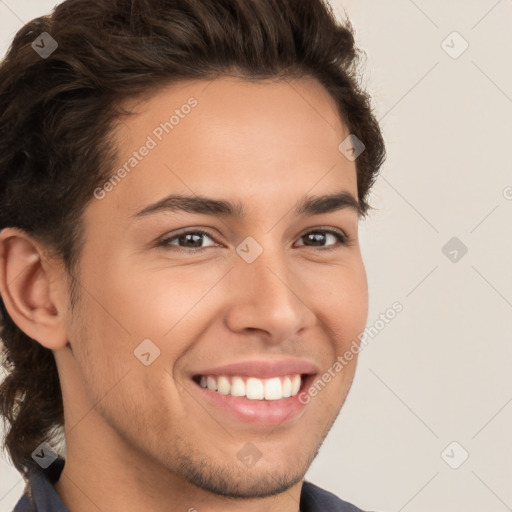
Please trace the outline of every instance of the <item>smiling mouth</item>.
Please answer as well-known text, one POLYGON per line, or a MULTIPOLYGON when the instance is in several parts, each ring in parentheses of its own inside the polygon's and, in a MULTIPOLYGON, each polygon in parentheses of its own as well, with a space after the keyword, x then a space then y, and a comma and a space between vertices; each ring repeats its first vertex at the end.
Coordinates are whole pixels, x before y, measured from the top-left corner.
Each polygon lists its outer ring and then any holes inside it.
POLYGON ((241 371, 237 374, 215 374, 205 371, 204 373, 193 375, 190 379, 191 385, 213 416, 218 416, 220 422, 229 421, 236 421, 251 425, 256 428, 266 428, 272 426, 279 425, 283 428, 294 425, 303 415, 310 401, 302 398, 313 383, 319 372, 309 373, 287 373, 278 375, 267 372, 266 378, 255 377, 249 373, 244 375, 245 371, 241 371))
POLYGON ((195 383, 204 388, 222 395, 227 395, 237 397, 243 397, 249 400, 264 400, 268 401, 279 400, 294 397, 299 393, 304 386, 307 377, 312 376, 309 374, 299 374, 295 373, 284 376, 280 376, 264 379, 250 376, 234 375, 195 375, 192 379, 195 383))

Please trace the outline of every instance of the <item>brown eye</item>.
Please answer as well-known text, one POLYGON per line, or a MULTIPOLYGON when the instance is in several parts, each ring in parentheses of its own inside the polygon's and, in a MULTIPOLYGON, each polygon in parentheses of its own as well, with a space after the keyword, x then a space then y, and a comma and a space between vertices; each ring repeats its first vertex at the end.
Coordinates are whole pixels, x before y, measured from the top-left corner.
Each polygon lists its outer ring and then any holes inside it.
POLYGON ((308 244, 301 244, 310 247, 315 247, 332 249, 336 248, 337 244, 333 244, 325 245, 324 244, 329 241, 329 236, 334 237, 337 242, 341 245, 345 245, 348 241, 348 237, 344 234, 340 232, 332 230, 315 230, 307 233, 300 238, 308 241, 308 244))
POLYGON ((201 247, 204 237, 214 240, 211 234, 205 231, 199 230, 190 230, 164 239, 157 245, 165 247, 170 247, 179 251, 180 252, 190 252, 199 253, 204 251, 207 247, 201 247), (177 243, 170 243, 177 240, 177 243))

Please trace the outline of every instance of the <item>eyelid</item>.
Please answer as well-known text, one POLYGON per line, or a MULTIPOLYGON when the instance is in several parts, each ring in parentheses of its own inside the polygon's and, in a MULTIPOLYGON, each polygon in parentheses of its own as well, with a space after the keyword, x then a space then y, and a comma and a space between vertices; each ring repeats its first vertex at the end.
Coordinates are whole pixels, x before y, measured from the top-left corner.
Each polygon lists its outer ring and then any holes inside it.
MULTIPOLYGON (((209 229, 205 228, 197 228, 192 227, 188 228, 184 228, 175 233, 164 235, 165 236, 157 241, 157 245, 166 247, 172 245, 166 242, 170 240, 176 239, 180 236, 188 234, 200 234, 205 235, 212 239, 215 243, 219 244, 216 238, 209 229)), ((181 250, 189 252, 196 252, 207 248, 201 248, 197 249, 191 248, 182 248, 178 246, 171 246, 176 248, 178 251, 181 250)))
POLYGON ((307 228, 305 231, 300 234, 298 238, 300 238, 312 232, 322 232, 335 233, 341 235, 346 239, 348 240, 349 239, 349 235, 343 230, 342 229, 331 226, 318 226, 311 228, 307 228))

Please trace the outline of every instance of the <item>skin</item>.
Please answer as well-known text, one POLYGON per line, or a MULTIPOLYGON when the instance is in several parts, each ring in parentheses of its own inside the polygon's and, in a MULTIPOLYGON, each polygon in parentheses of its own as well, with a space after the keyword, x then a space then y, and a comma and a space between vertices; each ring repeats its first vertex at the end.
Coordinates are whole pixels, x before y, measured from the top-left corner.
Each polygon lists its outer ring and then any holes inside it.
POLYGON ((138 114, 125 120, 115 131, 121 166, 159 124, 193 95, 199 104, 102 200, 92 198, 84 213, 86 240, 77 275, 79 300, 74 309, 70 309, 69 282, 61 262, 48 257, 45 247, 20 230, 6 227, 0 234, 1 287, 8 312, 24 332, 54 352, 63 391, 66 438, 66 465, 55 489, 73 512, 104 511, 298 511, 303 479, 345 401, 353 379, 357 356, 309 402, 298 419, 275 427, 259 426, 232 420, 191 394, 188 371, 247 360, 306 359, 326 371, 365 328, 368 309, 367 279, 358 240, 358 214, 353 208, 302 218, 294 214, 295 204, 301 197, 347 191, 357 198, 356 165, 341 154, 337 145, 350 134, 336 113, 335 102, 319 83, 311 79, 253 83, 224 76, 213 81, 191 81, 163 89, 147 99, 130 105, 138 114), (164 212, 134 220, 134 213, 173 192, 241 202, 249 214, 243 219, 184 213, 164 212), (210 230, 213 237, 158 247, 155 243, 186 228, 210 230), (147 337, 162 351, 150 366, 143 365, 132 352, 147 337), (250 265, 236 253, 237 246, 250 235, 264 250, 250 265), (350 238, 343 246, 329 233, 317 246, 305 234, 325 228, 340 229, 350 238), (249 442, 263 454, 256 464, 247 468, 236 455, 249 442), (203 253, 193 253, 195 247, 206 247, 203 253), (321 246, 337 247, 326 252, 321 246))

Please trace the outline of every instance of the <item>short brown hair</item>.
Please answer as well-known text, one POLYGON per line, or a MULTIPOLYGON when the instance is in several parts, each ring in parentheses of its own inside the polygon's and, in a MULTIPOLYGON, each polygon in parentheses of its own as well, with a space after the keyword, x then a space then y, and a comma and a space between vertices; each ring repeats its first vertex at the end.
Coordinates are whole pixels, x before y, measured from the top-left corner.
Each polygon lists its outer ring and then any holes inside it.
MULTIPOLYGON (((366 149, 356 160, 358 199, 362 216, 370 208, 367 197, 385 157, 384 142, 377 122, 373 115, 369 96, 359 84, 357 67, 361 51, 355 47, 353 28, 348 20, 340 24, 326 0, 66 0, 56 7, 51 15, 33 19, 18 31, 0 69, 0 228, 18 227, 42 242, 63 261, 70 278, 74 275, 83 243, 82 214, 96 187, 109 178, 116 158, 116 148, 109 144, 114 125, 125 112, 122 108, 123 101, 153 91, 158 87, 189 79, 211 79, 225 75, 235 75, 248 80, 313 77, 323 85, 335 100, 341 117, 351 133, 364 143, 366 149), (59 45, 54 52, 42 58, 31 44, 47 32, 59 45)), ((12 320, 0 299, 3 364, 8 373, 0 386, 0 413, 8 426, 4 445, 15 467, 22 473, 36 465, 30 454, 42 442, 51 442, 63 426, 63 404, 58 374, 53 353, 25 334, 12 320)), ((72 307, 76 290, 71 286, 72 307)))

